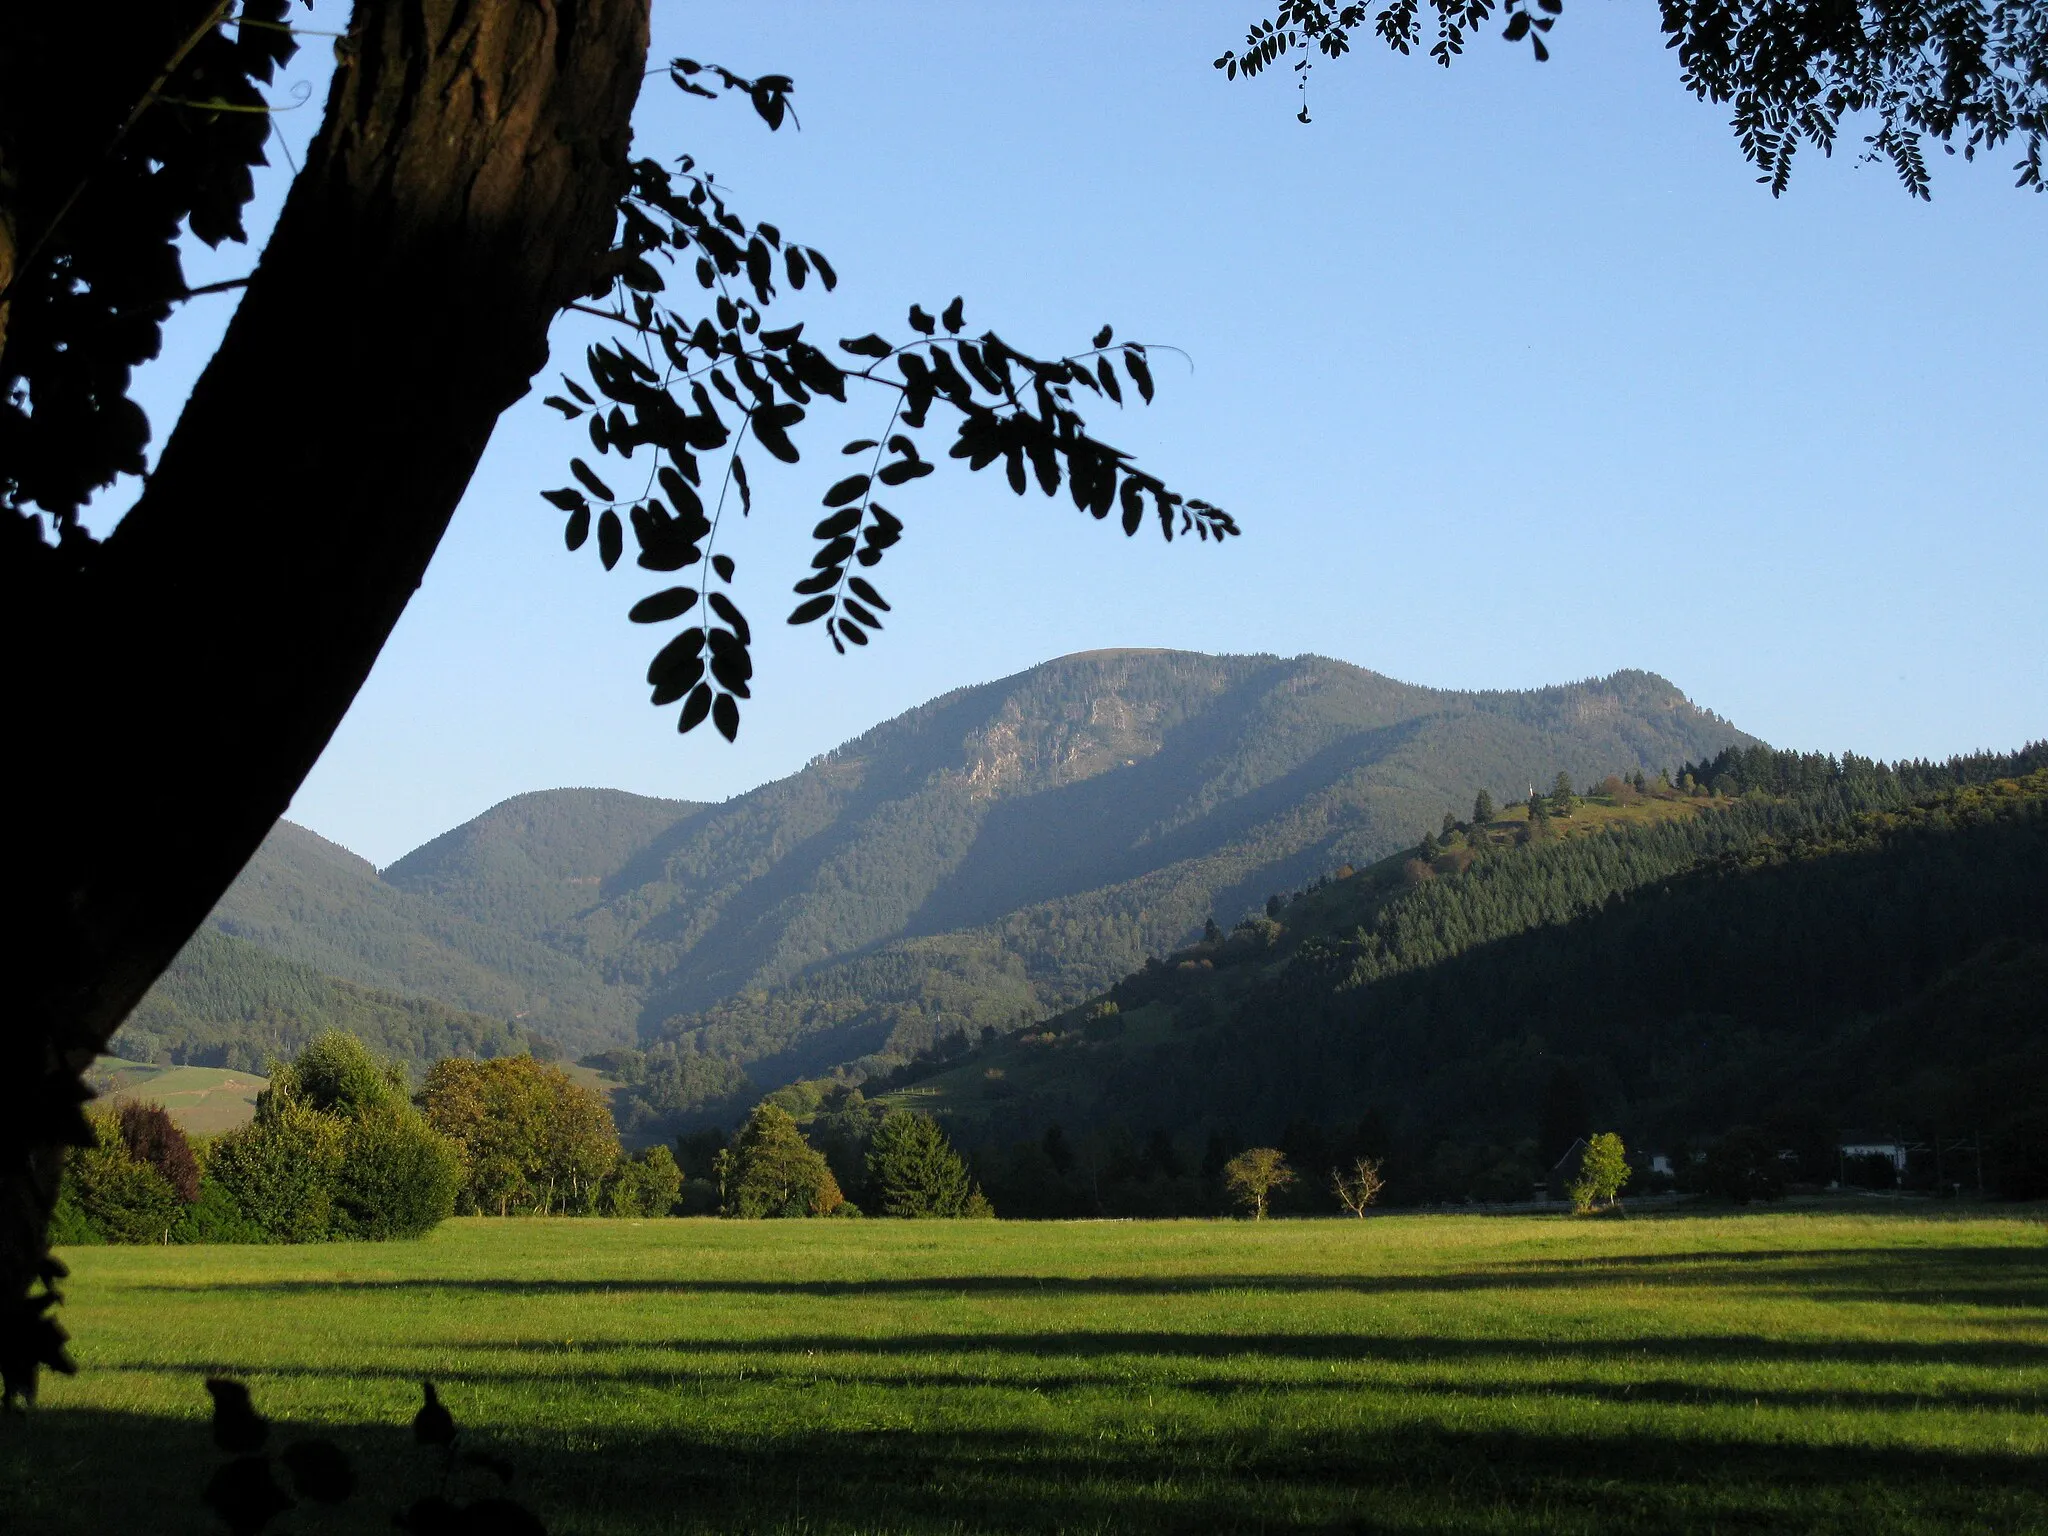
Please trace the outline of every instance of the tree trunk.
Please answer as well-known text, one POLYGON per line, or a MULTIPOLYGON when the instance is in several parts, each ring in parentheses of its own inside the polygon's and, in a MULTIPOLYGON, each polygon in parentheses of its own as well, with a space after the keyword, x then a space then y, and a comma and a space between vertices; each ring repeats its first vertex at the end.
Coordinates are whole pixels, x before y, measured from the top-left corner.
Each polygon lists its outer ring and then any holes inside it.
MULTIPOLYGON (((338 56, 325 122, 221 347, 201 377, 140 500, 74 583, 6 603, 14 816, 22 831, 10 883, 36 901, 10 981, 15 997, 0 1048, 0 1304, 26 1325, 63 1144, 77 1129, 78 1075, 199 925, 279 816, 329 740, 426 569, 497 419, 545 362, 547 326, 565 302, 602 284, 647 49, 648 0, 360 0, 338 56)), ((12 1325, 1 1340, 17 1390, 22 1343, 12 1325)))

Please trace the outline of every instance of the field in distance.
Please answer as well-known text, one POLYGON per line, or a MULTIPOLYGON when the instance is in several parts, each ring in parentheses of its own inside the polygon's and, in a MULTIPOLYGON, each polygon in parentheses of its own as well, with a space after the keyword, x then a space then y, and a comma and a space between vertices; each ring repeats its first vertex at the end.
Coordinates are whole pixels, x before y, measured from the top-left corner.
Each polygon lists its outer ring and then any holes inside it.
POLYGON ((378 1530, 441 1474, 407 1432, 422 1376, 435 1378, 473 1446, 511 1457, 521 1494, 558 1534, 741 1531, 1572 1531, 2010 1532, 2048 1528, 2048 1247, 2038 1207, 1734 1215, 1602 1220, 1423 1216, 1276 1222, 1032 1223, 456 1220, 418 1244, 71 1250, 65 1315, 83 1371, 47 1381, 42 1404, 0 1443, 0 1527, 27 1532, 214 1530, 195 1498, 214 1465, 200 1378, 218 1370, 245 1376, 286 1441, 317 1426, 355 1454, 366 1485, 346 1510, 289 1516, 291 1530, 378 1530))
POLYGON ((106 1101, 133 1098, 161 1104, 186 1134, 217 1134, 247 1123, 254 1117, 256 1097, 269 1085, 267 1077, 247 1071, 194 1066, 159 1066, 105 1055, 97 1060, 88 1076, 89 1085, 106 1101))

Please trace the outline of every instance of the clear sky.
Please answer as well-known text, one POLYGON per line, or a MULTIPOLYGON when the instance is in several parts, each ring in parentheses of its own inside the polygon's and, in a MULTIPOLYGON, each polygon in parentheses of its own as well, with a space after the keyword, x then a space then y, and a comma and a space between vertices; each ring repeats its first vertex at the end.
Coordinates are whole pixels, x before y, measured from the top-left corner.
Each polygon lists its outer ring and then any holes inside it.
MULTIPOLYGON (((1933 204, 1910 201, 1884 166, 1807 157, 1780 201, 1755 184, 1718 110, 1683 93, 1648 4, 1572 4, 1544 67, 1488 36, 1450 72, 1370 48, 1314 74, 1308 127, 1285 73, 1228 86, 1209 60, 1240 40, 1256 0, 1172 4, 656 3, 656 52, 794 76, 801 130, 770 134, 740 102, 694 102, 651 79, 636 123, 639 153, 693 153, 730 185, 738 208, 829 254, 842 286, 791 308, 826 338, 903 329, 905 307, 966 295, 968 321, 1041 353, 1083 349, 1095 328, 1187 349, 1194 369, 1157 355, 1159 402, 1099 425, 1173 485, 1228 507, 1246 530, 1226 547, 1161 545, 952 465, 893 499, 909 530, 876 575, 896 614, 867 653, 838 659, 819 630, 783 626, 840 442, 878 427, 870 407, 822 414, 798 469, 758 476, 753 524, 732 545, 757 638, 755 698, 735 747, 647 706, 642 675, 655 638, 624 615, 655 579, 563 552, 559 515, 536 496, 588 442, 531 398, 506 415, 421 592, 291 815, 381 864, 514 792, 572 784, 712 800, 743 791, 936 694, 1077 650, 1127 645, 1335 656, 1415 683, 1462 688, 1530 687, 1640 666, 1774 744, 1898 757, 2017 745, 2048 729, 2048 198, 2013 189, 2007 151, 1975 166, 1940 158, 1933 204)), ((192 304, 143 390, 161 434, 232 301, 192 304)), ((328 44, 312 38, 297 76, 318 83, 309 104, 278 119, 295 154, 317 124, 328 44)), ((192 282, 247 270, 246 250, 194 258, 192 282)), ((589 334, 573 318, 556 329, 556 358, 576 359, 589 334)))

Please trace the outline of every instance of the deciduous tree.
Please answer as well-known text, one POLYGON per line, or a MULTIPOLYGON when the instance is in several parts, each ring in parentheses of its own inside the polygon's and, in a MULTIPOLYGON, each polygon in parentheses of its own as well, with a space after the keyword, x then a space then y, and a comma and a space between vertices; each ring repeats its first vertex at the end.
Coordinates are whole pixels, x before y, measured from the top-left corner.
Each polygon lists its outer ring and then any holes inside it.
POLYGON ((1255 1220, 1263 1220, 1267 1214, 1271 1195, 1296 1183, 1296 1177, 1285 1157, 1277 1148, 1255 1147, 1235 1155, 1224 1165, 1223 1172, 1225 1187, 1235 1202, 1250 1212, 1255 1220))
POLYGON ((1361 1156, 1354 1159, 1350 1169, 1340 1167, 1332 1171, 1331 1188, 1340 1203, 1354 1215, 1362 1218, 1370 1206, 1375 1203, 1384 1186, 1381 1163, 1377 1159, 1361 1156))
POLYGON ((1617 1133, 1597 1133, 1588 1140, 1577 1171, 1567 1186, 1566 1192, 1576 1212, 1583 1214, 1612 1204, 1630 1176, 1624 1144, 1617 1133))

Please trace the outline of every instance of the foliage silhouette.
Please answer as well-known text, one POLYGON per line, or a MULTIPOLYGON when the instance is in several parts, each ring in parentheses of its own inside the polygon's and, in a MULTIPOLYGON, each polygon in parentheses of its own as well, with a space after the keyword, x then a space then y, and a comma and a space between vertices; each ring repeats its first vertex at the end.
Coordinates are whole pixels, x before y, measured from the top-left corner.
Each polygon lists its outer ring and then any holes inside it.
MULTIPOLYGON (((1925 142, 1969 159, 2016 139, 2022 148, 2017 185, 2041 191, 2043 140, 2048 137, 2048 9, 2036 0, 2006 0, 1960 8, 1935 0, 1783 6, 1767 0, 1660 0, 1660 25, 1680 65, 1681 83, 1703 102, 1734 104, 1730 128, 1774 197, 1786 191, 1794 156, 1803 144, 1830 154, 1846 118, 1874 114, 1876 130, 1865 137, 1868 159, 1890 162, 1907 192, 1923 200, 1931 196, 1925 142)), ((1306 82, 1316 54, 1338 60, 1366 27, 1390 49, 1405 56, 1424 42, 1424 17, 1434 26, 1428 57, 1448 69, 1477 28, 1499 13, 1508 43, 1528 42, 1536 62, 1549 59, 1546 37, 1564 12, 1559 0, 1393 0, 1379 8, 1346 0, 1281 0, 1272 13, 1250 25, 1242 53, 1228 48, 1214 63, 1228 78, 1251 77, 1290 57, 1304 101, 1297 117, 1307 123, 1306 82)))

